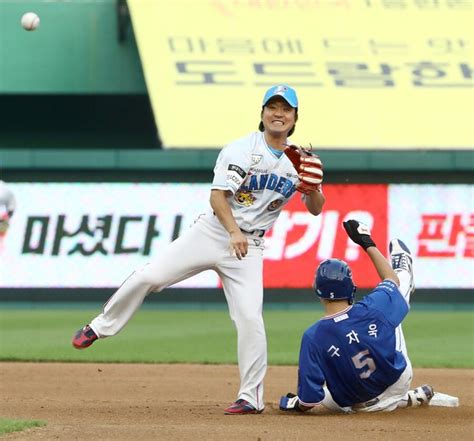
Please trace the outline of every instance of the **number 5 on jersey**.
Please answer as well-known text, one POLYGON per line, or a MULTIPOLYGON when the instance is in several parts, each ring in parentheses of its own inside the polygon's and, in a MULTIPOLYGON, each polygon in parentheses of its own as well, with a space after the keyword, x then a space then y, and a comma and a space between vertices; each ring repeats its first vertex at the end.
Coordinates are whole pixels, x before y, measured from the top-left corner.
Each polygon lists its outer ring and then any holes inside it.
POLYGON ((376 366, 374 360, 369 355, 369 350, 364 350, 352 357, 353 365, 358 369, 362 369, 365 367, 369 368, 358 375, 360 378, 365 379, 369 378, 372 373, 376 370, 376 366))

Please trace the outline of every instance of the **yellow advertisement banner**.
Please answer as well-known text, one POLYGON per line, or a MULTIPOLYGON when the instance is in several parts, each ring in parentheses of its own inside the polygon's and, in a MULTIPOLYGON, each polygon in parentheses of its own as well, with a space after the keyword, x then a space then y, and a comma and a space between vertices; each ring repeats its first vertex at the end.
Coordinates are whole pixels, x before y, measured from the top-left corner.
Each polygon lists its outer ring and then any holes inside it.
POLYGON ((310 143, 317 148, 472 148, 474 144, 474 95, 473 0, 128 0, 131 16, 159 133, 165 147, 217 148, 256 129, 260 119, 261 103, 265 90, 275 84, 288 83, 296 89, 299 97, 299 119, 293 140, 305 145, 310 143))

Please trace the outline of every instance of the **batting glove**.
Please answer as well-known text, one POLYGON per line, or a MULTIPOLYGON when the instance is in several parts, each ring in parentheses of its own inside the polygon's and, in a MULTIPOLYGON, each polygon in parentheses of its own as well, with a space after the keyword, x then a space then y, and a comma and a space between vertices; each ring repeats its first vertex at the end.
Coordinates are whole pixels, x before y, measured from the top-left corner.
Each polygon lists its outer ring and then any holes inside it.
POLYGON ((279 406, 280 410, 285 411, 302 412, 304 411, 300 409, 299 404, 299 400, 298 396, 292 393, 288 393, 287 395, 280 398, 280 402, 279 406))
POLYGON ((368 227, 362 223, 355 220, 347 220, 349 221, 343 222, 343 226, 351 240, 362 247, 365 251, 370 247, 377 247, 370 235, 370 231, 368 227))

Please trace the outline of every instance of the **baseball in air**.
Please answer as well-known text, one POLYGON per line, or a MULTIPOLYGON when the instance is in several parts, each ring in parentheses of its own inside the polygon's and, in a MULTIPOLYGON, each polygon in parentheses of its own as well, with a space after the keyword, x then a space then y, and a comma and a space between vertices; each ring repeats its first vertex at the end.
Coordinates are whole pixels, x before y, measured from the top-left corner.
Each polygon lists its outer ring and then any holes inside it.
POLYGON ((24 29, 28 31, 32 31, 38 28, 40 24, 40 19, 39 17, 36 13, 32 12, 28 12, 24 14, 23 15, 21 19, 21 24, 24 29))

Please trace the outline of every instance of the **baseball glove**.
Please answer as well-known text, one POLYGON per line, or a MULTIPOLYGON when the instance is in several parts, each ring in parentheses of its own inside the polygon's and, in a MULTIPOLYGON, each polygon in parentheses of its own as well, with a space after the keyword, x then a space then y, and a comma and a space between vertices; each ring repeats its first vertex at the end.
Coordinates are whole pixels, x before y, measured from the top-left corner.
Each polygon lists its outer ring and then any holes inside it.
POLYGON ((296 188, 300 192, 307 194, 316 190, 321 191, 321 184, 323 176, 322 163, 317 155, 310 150, 294 145, 289 145, 285 148, 284 152, 291 162, 298 174, 300 181, 296 188))

